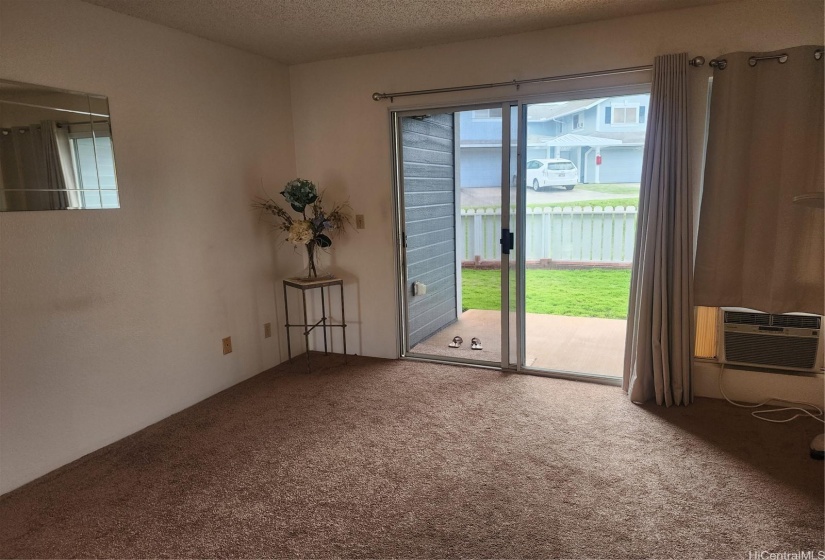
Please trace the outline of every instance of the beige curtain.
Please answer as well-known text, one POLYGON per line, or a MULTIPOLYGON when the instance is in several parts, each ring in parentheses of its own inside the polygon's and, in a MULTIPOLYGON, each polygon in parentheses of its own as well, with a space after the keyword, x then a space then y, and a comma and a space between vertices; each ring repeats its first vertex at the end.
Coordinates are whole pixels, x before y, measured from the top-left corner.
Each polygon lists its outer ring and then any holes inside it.
POLYGON ((37 124, 4 129, 7 134, 0 133, 0 165, 2 169, 4 188, 15 190, 6 191, 0 205, 3 210, 30 210, 63 209, 73 207, 80 207, 70 143, 66 124, 59 124, 54 121, 44 120, 37 124))
POLYGON ((823 302, 824 277, 823 210, 793 203, 794 196, 823 191, 823 59, 815 56, 816 47, 804 46, 768 53, 734 53, 718 57, 727 61, 726 68, 714 70, 704 185, 698 235, 695 274, 696 305, 745 307, 771 313, 794 312, 825 313, 823 302), (787 53, 786 63, 771 58, 748 64, 751 57, 773 56, 787 53))
POLYGON ((65 128, 61 128, 55 121, 44 120, 40 122, 39 133, 41 152, 41 167, 43 174, 45 188, 52 189, 48 194, 51 200, 51 207, 62 209, 70 207, 69 189, 75 189, 68 134, 65 128))
POLYGON ((691 193, 688 178, 687 53, 655 57, 653 79, 642 173, 639 215, 633 264, 623 379, 623 388, 634 402, 642 402, 655 398, 657 404, 689 404, 693 397, 691 369, 693 356, 692 241, 691 193))

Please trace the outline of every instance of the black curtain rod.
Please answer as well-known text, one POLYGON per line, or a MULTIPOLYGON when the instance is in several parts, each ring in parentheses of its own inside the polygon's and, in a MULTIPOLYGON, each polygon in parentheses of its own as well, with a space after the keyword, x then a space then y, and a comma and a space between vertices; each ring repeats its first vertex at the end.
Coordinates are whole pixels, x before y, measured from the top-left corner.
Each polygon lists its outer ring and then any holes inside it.
MULTIPOLYGON (((758 56, 751 56, 748 60, 748 66, 755 67, 759 62, 767 60, 777 60, 778 63, 783 64, 787 62, 789 58, 788 53, 783 53, 776 55, 756 57, 758 56)), ((726 59, 712 59, 709 64, 711 67, 723 70, 726 68, 728 63, 726 59)), ((817 48, 814 52, 814 58, 817 60, 821 60, 823 56, 824 48, 817 48)))

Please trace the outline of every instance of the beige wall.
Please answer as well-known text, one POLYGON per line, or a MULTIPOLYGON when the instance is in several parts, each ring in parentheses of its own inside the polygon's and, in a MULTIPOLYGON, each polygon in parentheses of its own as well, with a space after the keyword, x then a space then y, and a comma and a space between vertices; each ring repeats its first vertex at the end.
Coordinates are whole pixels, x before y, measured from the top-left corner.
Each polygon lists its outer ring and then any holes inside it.
MULTIPOLYGON (((602 22, 506 37, 295 66, 288 71, 279 64, 73 0, 0 0, 0 77, 109 95, 123 208, 115 211, 0 213, 0 493, 10 489, 274 365, 286 357, 274 279, 292 275, 302 267, 302 257, 284 245, 273 262, 272 240, 247 204, 262 182, 272 194, 296 174, 319 182, 331 198, 346 199, 366 218, 366 230, 335 241, 335 251, 324 260, 327 268, 346 276, 350 352, 395 358, 397 347, 389 104, 370 100, 371 92, 424 88, 650 64, 654 55, 685 50, 709 57, 733 50, 765 50, 806 43, 822 43, 822 3, 818 0, 732 4, 602 22), (220 337, 233 336, 234 353, 221 356, 220 337), (279 336, 262 339, 262 324, 270 320, 279 336)), ((698 177, 708 68, 692 71, 694 177, 698 177)), ((399 100, 393 107, 507 98, 513 91, 399 100)), ((558 84, 523 90, 534 93, 570 87, 558 84)), ((624 80, 606 80, 591 85, 619 84, 624 80)))
POLYGON ((121 210, 0 213, 0 494, 279 363, 278 338, 263 339, 263 322, 277 323, 273 286, 272 240, 248 204, 261 185, 280 185, 295 175, 287 68, 272 61, 73 0, 0 0, 0 77, 109 95, 122 206, 121 210), (220 338, 232 335, 234 353, 222 356, 220 338))
MULTIPOLYGON (((823 3, 818 0, 784 0, 737 3, 660 13, 469 42, 299 65, 290 67, 297 170, 299 175, 319 181, 339 197, 349 197, 354 208, 366 215, 366 230, 341 242, 334 253, 335 264, 357 276, 357 284, 349 286, 352 304, 348 314, 355 347, 365 355, 397 357, 397 318, 389 107, 398 108, 512 98, 515 88, 409 98, 376 102, 369 97, 376 91, 400 91, 556 75, 651 64, 655 55, 684 51, 709 58, 736 50, 756 51, 823 42, 823 3)), ((709 66, 691 70, 691 147, 693 179, 697 206, 709 66)), ((524 94, 603 86, 646 77, 640 76, 585 82, 565 82, 521 88, 524 94)), ((294 266, 279 259, 283 266, 294 266)))

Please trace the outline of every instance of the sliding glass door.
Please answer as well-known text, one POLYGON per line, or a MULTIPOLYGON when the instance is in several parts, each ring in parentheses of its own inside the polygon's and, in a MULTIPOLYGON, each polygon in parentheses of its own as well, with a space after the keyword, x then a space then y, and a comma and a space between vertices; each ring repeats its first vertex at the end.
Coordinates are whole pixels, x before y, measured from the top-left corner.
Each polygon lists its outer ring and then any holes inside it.
POLYGON ((511 154, 515 153, 515 133, 511 139, 512 103, 466 108, 395 114, 395 123, 401 274, 403 355, 510 367, 510 342, 509 315, 510 303, 508 290, 511 236, 506 235, 510 220, 511 154))
POLYGON ((597 377, 616 381, 621 375, 648 101, 646 85, 592 96, 557 96, 497 104, 394 113, 402 333, 402 355, 498 366, 508 369, 597 377))
POLYGON ((649 95, 644 90, 634 93, 522 104, 522 135, 524 207, 520 209, 523 257, 519 263, 523 272, 523 337, 523 368, 617 378, 622 376, 628 303, 649 95))

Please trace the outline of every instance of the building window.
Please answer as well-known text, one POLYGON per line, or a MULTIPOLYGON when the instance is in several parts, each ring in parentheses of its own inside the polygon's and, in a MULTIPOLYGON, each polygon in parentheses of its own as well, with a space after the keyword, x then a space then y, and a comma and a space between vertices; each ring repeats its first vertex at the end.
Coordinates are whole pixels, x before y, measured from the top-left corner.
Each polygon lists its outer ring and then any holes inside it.
POLYGON ((502 119, 502 110, 499 106, 499 108, 476 110, 472 111, 472 117, 474 120, 489 119, 502 119))
POLYGON ((573 126, 572 126, 574 130, 576 129, 580 129, 584 127, 583 117, 579 114, 574 114, 572 120, 573 126))
POLYGON ((638 124, 640 122, 640 108, 639 104, 615 104, 612 106, 612 110, 605 110, 605 120, 606 124, 614 124, 620 125, 631 124, 638 124))

